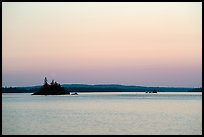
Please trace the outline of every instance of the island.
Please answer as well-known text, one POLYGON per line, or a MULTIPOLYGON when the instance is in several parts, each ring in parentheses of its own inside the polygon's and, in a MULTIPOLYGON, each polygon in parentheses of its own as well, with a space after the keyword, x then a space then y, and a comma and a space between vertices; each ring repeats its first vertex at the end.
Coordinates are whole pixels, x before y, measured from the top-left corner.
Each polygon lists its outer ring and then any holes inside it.
POLYGON ((154 89, 153 91, 148 91, 150 92, 146 91, 146 93, 156 93, 158 92, 154 89))
POLYGON ((43 87, 42 85, 39 90, 33 93, 32 95, 70 95, 70 92, 66 91, 65 88, 60 85, 60 84, 53 80, 52 81, 50 84, 48 84, 47 79, 45 76, 43 87))

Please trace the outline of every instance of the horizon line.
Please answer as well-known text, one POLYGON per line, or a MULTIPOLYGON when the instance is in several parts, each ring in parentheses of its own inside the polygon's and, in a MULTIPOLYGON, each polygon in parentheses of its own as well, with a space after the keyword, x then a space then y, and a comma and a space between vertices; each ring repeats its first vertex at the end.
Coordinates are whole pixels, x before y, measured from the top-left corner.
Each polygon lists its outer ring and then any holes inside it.
MULTIPOLYGON (((126 86, 130 86, 145 87, 152 87, 167 88, 165 87, 172 88, 202 88, 202 86, 186 87, 188 86, 184 87, 186 86, 158 86, 154 85, 156 86, 151 86, 139 85, 135 85, 129 84, 131 85, 125 84, 110 83, 112 84, 108 83, 104 84, 90 84, 76 83, 66 83, 62 84, 59 84, 63 86, 64 85, 89 85, 93 86, 102 85, 111 85, 126 86)), ((8 88, 13 87, 11 88, 17 87, 15 88, 19 88, 23 87, 21 88, 25 87, 23 88, 27 87, 31 87, 42 86, 42 84, 40 85, 35 85, 21 86, 2 86, 2 88, 8 88)))

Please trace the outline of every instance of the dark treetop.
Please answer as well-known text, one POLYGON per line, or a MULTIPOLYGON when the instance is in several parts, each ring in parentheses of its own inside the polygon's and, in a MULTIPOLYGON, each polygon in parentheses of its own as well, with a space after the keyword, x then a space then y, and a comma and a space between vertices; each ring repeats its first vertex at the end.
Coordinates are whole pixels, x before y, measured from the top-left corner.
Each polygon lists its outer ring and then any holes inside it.
POLYGON ((61 95, 68 94, 69 96, 70 92, 66 91, 65 91, 64 87, 60 87, 62 86, 55 81, 53 79, 52 81, 49 85, 47 82, 47 78, 45 77, 44 81, 44 85, 40 87, 40 89, 32 94, 33 95, 61 95))

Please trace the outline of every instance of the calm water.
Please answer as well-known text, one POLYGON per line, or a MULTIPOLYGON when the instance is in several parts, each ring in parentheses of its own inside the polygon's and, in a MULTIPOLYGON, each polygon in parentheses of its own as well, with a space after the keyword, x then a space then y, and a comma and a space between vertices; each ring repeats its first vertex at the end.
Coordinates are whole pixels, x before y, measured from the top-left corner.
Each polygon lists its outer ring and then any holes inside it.
POLYGON ((148 134, 152 135, 159 134, 165 135, 166 134, 189 134, 198 135, 202 134, 202 93, 159 93, 155 94, 137 93, 81 93, 77 96, 71 96, 67 95, 61 96, 32 96, 28 93, 6 93, 2 95, 2 134, 6 135, 9 134, 54 134, 134 134, 138 135, 140 134, 144 135, 148 134))

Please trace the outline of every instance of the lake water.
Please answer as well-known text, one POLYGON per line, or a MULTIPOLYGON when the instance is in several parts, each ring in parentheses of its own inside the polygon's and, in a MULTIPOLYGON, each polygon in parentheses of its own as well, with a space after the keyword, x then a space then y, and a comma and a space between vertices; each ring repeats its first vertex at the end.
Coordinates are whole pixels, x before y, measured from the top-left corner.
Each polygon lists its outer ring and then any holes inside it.
POLYGON ((77 134, 90 135, 111 134, 116 135, 120 134, 125 135, 133 135, 131 134, 140 135, 202 135, 202 93, 159 93, 155 94, 149 93, 132 93, 81 93, 77 96, 65 95, 41 96, 39 95, 33 96, 29 93, 2 93, 2 135, 19 134, 27 135, 25 134, 40 135, 63 135, 61 134, 72 135, 77 134))

